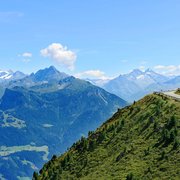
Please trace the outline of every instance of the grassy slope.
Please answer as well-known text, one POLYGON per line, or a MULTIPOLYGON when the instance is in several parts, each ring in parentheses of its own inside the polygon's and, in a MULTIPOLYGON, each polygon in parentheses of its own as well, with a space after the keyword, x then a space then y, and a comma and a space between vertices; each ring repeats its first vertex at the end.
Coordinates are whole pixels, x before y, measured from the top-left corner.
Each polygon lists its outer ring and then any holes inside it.
POLYGON ((46 164, 41 171, 41 175, 34 179, 106 179, 125 179, 129 178, 142 179, 180 179, 180 152, 178 144, 178 139, 180 139, 180 134, 179 130, 180 124, 180 102, 177 102, 168 98, 157 95, 149 95, 130 106, 120 110, 109 120, 94 132, 89 133, 88 139, 83 138, 72 146, 69 151, 59 157, 54 156, 51 161, 46 164))

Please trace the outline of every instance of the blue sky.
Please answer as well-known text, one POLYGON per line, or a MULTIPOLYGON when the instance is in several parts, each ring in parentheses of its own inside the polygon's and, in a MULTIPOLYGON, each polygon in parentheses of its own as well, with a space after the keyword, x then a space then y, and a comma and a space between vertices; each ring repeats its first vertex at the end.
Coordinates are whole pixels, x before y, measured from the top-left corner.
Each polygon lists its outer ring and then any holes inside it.
POLYGON ((102 77, 100 78, 117 76, 122 73, 126 73, 136 68, 151 68, 159 72, 166 74, 180 74, 180 0, 153 0, 149 1, 139 0, 78 0, 29 0, 7 0, 0 2, 0 69, 5 69, 20 70, 27 73, 52 65, 54 65, 61 71, 81 77, 85 76, 102 77))

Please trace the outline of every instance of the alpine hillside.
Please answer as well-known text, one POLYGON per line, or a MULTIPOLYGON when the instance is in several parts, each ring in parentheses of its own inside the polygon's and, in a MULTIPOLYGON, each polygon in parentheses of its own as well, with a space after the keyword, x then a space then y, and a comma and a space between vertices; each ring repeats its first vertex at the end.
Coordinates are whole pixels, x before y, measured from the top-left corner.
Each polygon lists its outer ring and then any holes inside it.
POLYGON ((161 94, 151 94, 138 101, 133 103, 132 105, 119 110, 108 120, 95 131, 93 132, 89 132, 88 138, 83 137, 78 141, 66 152, 59 157, 58 158, 55 154, 50 161, 46 163, 39 173, 34 173, 33 179, 43 180, 46 179, 50 180, 67 179, 112 179, 116 180, 123 179, 131 180, 138 179, 180 179, 180 149, 179 145, 180 133, 180 102, 172 99, 161 94))

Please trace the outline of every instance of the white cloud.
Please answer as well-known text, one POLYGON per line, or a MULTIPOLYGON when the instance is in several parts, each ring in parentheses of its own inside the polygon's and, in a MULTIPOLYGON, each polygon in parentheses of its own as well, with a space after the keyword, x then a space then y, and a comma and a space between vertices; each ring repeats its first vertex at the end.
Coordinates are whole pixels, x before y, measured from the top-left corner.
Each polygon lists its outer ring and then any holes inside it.
POLYGON ((72 51, 67 49, 67 47, 62 45, 59 43, 53 43, 46 48, 41 50, 40 52, 43 57, 48 57, 53 60, 60 65, 61 65, 68 68, 68 69, 73 70, 74 68, 74 64, 76 60, 77 56, 76 56, 75 52, 72 51))
POLYGON ((180 75, 180 65, 174 66, 176 65, 163 66, 165 65, 158 65, 154 67, 154 70, 159 73, 162 74, 169 76, 178 75, 180 75))
POLYGON ((86 71, 75 74, 75 77, 79 78, 83 78, 83 79, 87 78, 92 79, 101 79, 105 80, 106 79, 111 79, 105 75, 105 73, 99 70, 88 70, 86 71))
POLYGON ((31 58, 32 57, 32 53, 28 52, 26 52, 21 55, 21 56, 25 58, 31 58))
POLYGON ((24 53, 18 55, 18 57, 20 57, 22 62, 23 62, 27 63, 31 61, 32 53, 28 52, 24 52, 24 53))

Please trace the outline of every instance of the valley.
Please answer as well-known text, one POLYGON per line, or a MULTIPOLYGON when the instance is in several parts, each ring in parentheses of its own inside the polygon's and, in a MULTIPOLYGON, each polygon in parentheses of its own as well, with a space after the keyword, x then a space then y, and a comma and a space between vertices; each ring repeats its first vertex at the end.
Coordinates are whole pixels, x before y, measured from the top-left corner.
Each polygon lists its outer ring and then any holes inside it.
POLYGON ((87 136, 88 132, 95 129, 120 108, 126 106, 127 102, 116 96, 107 92, 106 91, 87 82, 59 72, 55 67, 51 66, 51 67, 40 70, 34 74, 28 75, 19 79, 2 82, 7 85, 0 102, 0 140, 0 175, 6 179, 19 179, 23 178, 30 179, 34 171, 41 168, 44 163, 51 159, 54 154, 60 154, 66 151, 68 147, 69 147, 82 136, 87 136), (8 172, 10 168, 12 172, 8 172))

